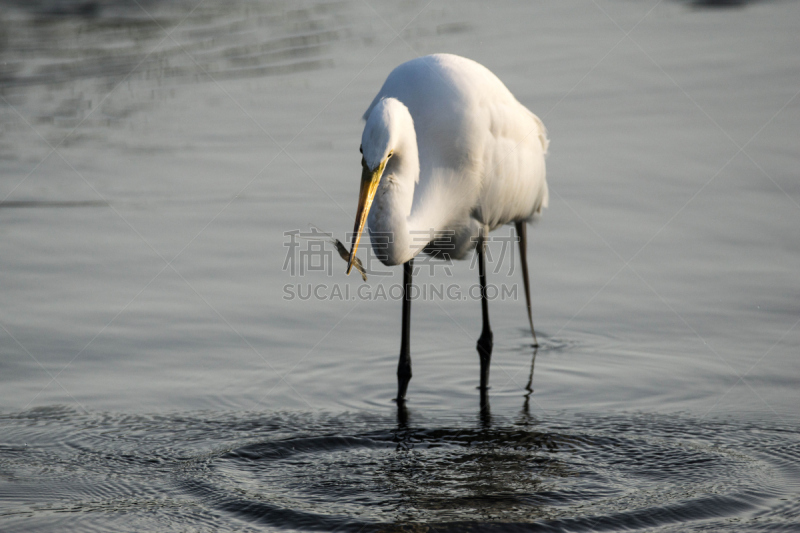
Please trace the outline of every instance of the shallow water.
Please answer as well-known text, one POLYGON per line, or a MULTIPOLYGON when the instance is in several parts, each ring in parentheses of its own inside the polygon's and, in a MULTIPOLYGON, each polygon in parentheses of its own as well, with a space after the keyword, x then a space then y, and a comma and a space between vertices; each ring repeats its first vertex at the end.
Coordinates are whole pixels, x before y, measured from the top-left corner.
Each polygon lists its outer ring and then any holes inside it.
POLYGON ((800 232, 797 137, 800 124, 800 5, 792 2, 569 1, 527 5, 444 2, 108 2, 0 2, 0 530, 294 529, 299 530, 471 529, 614 530, 792 530, 800 514, 797 407, 800 402, 800 232), (330 273, 287 263, 289 233, 313 224, 343 240, 354 216, 359 166, 360 116, 393 65, 438 50, 458 53, 486 64, 549 126, 551 205, 529 233, 534 316, 540 342, 530 395, 526 389, 534 358, 515 261, 500 238, 491 243, 490 283, 511 293, 490 303, 495 338, 490 397, 482 406, 477 389, 480 307, 469 292, 478 280, 471 261, 421 268, 415 282, 427 291, 413 305, 412 356, 414 368, 407 413, 393 405, 401 304, 391 295, 402 274, 344 277, 344 265, 333 250, 330 273), (321 297, 301 298, 310 286, 321 297))
POLYGON ((263 529, 368 531, 381 530, 504 530, 583 531, 657 528, 662 531, 772 529, 795 523, 800 515, 797 478, 799 441, 796 428, 777 424, 706 422, 675 415, 564 415, 537 419, 523 409, 516 416, 428 419, 409 413, 398 422, 379 414, 241 413, 237 414, 131 415, 94 414, 87 416, 66 408, 44 408, 3 417, 7 440, 17 444, 3 446, 2 468, 6 475, 0 491, 7 506, 3 519, 6 532, 57 527, 126 530, 184 530, 188 527, 245 530, 263 529))

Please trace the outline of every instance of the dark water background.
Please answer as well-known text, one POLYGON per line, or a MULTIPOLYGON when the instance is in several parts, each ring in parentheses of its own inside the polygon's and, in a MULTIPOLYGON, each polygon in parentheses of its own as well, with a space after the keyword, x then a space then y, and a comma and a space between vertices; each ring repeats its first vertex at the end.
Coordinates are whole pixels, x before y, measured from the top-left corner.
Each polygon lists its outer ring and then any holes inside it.
POLYGON ((566 1, 538 3, 431 2, 77 1, 0 2, 0 530, 505 530, 796 530, 800 517, 800 364, 800 195, 798 139, 800 128, 800 5, 796 2, 566 1), (500 241, 491 243, 490 283, 517 289, 516 296, 490 303, 495 342, 489 403, 481 408, 477 386, 480 305, 468 295, 478 276, 468 260, 415 278, 421 287, 456 287, 459 298, 423 298, 413 304, 412 378, 407 411, 393 404, 401 304, 390 296, 401 275, 372 275, 365 286, 334 255, 331 272, 286 269, 287 233, 314 224, 341 237, 352 227, 360 169, 358 149, 364 109, 392 67, 417 55, 442 51, 471 57, 493 70, 548 126, 552 142, 547 166, 552 205, 529 233, 534 316, 540 341, 531 395, 526 389, 533 360, 517 268, 500 241), (284 298, 311 285, 326 299, 284 298))

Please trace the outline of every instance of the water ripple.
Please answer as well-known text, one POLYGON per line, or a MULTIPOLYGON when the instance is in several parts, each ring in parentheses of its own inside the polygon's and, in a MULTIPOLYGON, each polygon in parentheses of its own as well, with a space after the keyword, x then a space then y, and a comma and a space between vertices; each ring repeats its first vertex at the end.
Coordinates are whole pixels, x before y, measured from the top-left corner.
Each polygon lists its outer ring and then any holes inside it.
POLYGON ((369 414, 320 415, 307 413, 158 415, 81 414, 64 408, 49 408, 2 416, 3 436, 0 446, 0 524, 8 531, 50 530, 55 525, 81 528, 182 530, 189 526, 222 530, 268 527, 305 530, 503 530, 584 531, 658 528, 662 530, 741 530, 779 528, 796 522, 800 512, 797 464, 800 435, 794 427, 763 423, 705 421, 686 416, 636 415, 562 415, 548 419, 485 417, 471 419, 395 419, 369 414), (132 519, 120 524, 122 515, 132 519))
POLYGON ((707 442, 688 442, 678 433, 668 439, 657 434, 677 429, 651 419, 645 426, 638 420, 596 420, 584 427, 574 426, 566 433, 524 428, 435 428, 364 433, 351 436, 316 436, 250 444, 200 462, 187 470, 182 487, 208 505, 247 520, 278 527, 366 529, 375 530, 387 526, 431 526, 438 530, 457 530, 468 524, 506 528, 536 524, 546 529, 609 529, 655 527, 739 516, 766 507, 782 493, 767 473, 769 467, 755 456, 740 450, 726 450, 707 442))

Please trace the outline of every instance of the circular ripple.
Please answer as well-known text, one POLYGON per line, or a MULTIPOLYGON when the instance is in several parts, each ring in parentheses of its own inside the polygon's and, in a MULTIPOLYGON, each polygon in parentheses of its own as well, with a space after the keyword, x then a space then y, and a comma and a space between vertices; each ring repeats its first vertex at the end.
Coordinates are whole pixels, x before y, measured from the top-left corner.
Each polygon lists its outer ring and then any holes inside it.
POLYGON ((751 516, 770 508, 784 492, 771 464, 746 449, 743 435, 740 447, 726 434, 725 445, 716 445, 713 430, 701 424, 679 420, 621 418, 571 421, 569 426, 550 425, 497 427, 375 430, 348 436, 321 435, 296 437, 278 441, 256 442, 188 465, 181 480, 182 487, 210 507, 277 528, 379 530, 427 525, 443 530, 477 526, 481 529, 529 529, 533 523, 544 529, 592 530, 657 527, 731 517, 751 516))

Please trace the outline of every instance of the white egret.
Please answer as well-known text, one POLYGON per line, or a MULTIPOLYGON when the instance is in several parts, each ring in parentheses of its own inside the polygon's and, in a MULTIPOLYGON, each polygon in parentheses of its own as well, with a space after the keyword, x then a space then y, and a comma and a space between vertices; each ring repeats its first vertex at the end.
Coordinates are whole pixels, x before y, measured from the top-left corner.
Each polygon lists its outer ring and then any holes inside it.
POLYGON ((532 319, 526 249, 526 223, 548 205, 548 189, 545 176, 545 157, 549 144, 545 127, 538 117, 521 104, 492 72, 475 61, 450 54, 435 54, 408 61, 393 70, 363 116, 366 122, 362 137, 362 179, 347 271, 352 268, 364 226, 367 220, 374 250, 385 266, 404 264, 404 296, 397 401, 403 401, 411 375, 410 346, 410 293, 414 257, 423 252, 454 259, 463 259, 472 248, 477 248, 481 289, 483 326, 477 345, 481 365, 480 388, 487 390, 493 339, 488 317, 484 249, 487 232, 514 222, 518 235, 529 322, 536 343, 532 319))

